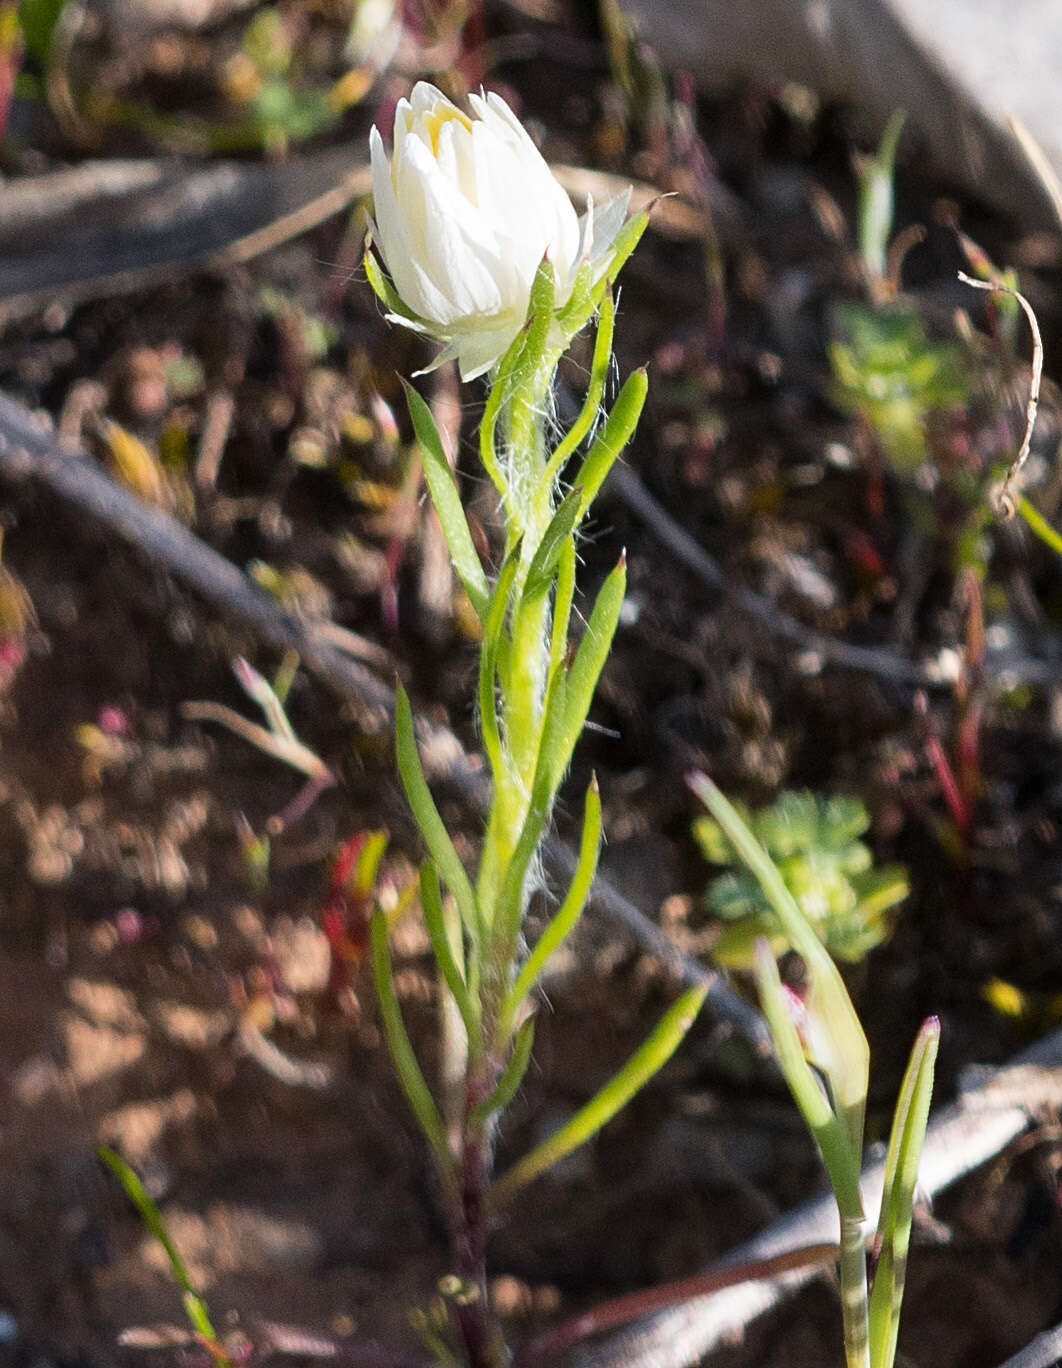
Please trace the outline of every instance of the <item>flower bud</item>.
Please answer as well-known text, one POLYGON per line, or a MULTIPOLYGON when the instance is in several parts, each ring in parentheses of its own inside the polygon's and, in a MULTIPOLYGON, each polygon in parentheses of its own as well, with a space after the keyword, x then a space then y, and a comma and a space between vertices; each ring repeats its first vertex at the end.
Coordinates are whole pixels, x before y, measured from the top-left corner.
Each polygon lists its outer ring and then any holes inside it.
POLYGON ((374 238, 404 312, 388 314, 390 319, 447 343, 435 365, 456 357, 464 380, 486 373, 501 357, 526 322, 532 283, 543 258, 549 258, 556 281, 555 308, 568 303, 579 266, 588 261, 597 280, 609 268, 610 250, 625 217, 629 191, 617 196, 595 215, 592 203, 581 220, 524 128, 503 100, 494 93, 469 97, 473 116, 466 115, 430 84, 421 81, 396 108, 393 153, 389 161, 379 132, 374 126, 370 138, 375 217, 374 238))

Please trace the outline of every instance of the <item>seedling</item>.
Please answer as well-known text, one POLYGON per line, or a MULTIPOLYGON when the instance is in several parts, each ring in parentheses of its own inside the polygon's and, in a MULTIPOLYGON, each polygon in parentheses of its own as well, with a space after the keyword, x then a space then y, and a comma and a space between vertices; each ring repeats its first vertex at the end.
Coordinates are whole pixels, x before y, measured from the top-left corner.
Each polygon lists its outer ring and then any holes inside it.
MULTIPOLYGON (((812 793, 786 791, 769 806, 754 813, 739 809, 744 820, 767 852, 802 913, 833 958, 855 964, 889 936, 891 927, 887 913, 908 895, 906 870, 896 863, 875 870, 870 850, 861 839, 871 821, 861 799, 842 796, 825 798, 812 793)), ((758 880, 746 866, 718 822, 707 816, 695 820, 692 831, 707 861, 733 868, 710 881, 705 899, 711 912, 728 923, 710 953, 727 968, 753 970, 756 942, 766 936, 776 957, 788 947, 782 926, 758 880)))
POLYGON ((876 1268, 869 1296, 863 1201, 860 1181, 870 1048, 837 968, 786 885, 781 873, 742 816, 705 774, 693 774, 688 781, 762 890, 781 926, 787 944, 803 958, 807 981, 799 997, 782 983, 771 944, 763 937, 756 946, 756 975, 761 1005, 772 1033, 782 1073, 821 1154, 838 1207, 840 1227, 839 1256, 844 1343, 847 1368, 892 1368, 895 1358, 918 1160, 925 1134, 940 1027, 935 1017, 925 1021, 915 1042, 894 1115, 874 1249, 876 1268))

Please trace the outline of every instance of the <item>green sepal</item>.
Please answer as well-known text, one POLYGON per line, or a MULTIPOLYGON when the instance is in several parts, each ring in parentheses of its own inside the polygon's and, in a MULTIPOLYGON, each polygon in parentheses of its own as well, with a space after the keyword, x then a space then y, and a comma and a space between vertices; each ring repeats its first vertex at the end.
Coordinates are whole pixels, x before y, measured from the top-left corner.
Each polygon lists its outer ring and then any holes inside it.
POLYGON ((601 845, 602 811, 596 776, 591 781, 586 794, 581 840, 577 864, 564 900, 529 954, 504 1002, 500 1016, 502 1035, 507 1032, 519 1009, 539 978, 551 956, 574 929, 586 905, 596 872, 601 845))
POLYGON ((574 482, 583 491, 579 516, 581 520, 600 489, 612 466, 631 438, 637 425, 648 394, 648 377, 644 368, 639 368, 628 376, 601 431, 595 439, 580 468, 574 482))
POLYGON ((615 1116, 626 1104, 668 1061, 696 1019, 708 990, 708 985, 698 985, 685 993, 670 1007, 644 1042, 608 1082, 557 1131, 526 1154, 492 1185, 487 1194, 488 1207, 496 1212, 522 1187, 589 1139, 615 1116))
POLYGON ((441 439, 429 407, 417 390, 403 379, 403 384, 415 432, 421 451, 425 475, 434 505, 442 526, 454 567, 481 622, 485 621, 489 607, 489 586, 473 542, 455 479, 445 455, 441 439))
POLYGON ((578 416, 549 458, 543 478, 547 483, 556 478, 572 454, 579 446, 597 418, 611 361, 615 314, 615 305, 611 291, 606 291, 602 301, 591 367, 590 379, 582 407, 578 416))
POLYGON ((939 1019, 929 1018, 922 1026, 911 1053, 896 1106, 885 1166, 883 1192, 875 1243, 879 1250, 869 1309, 871 1368, 892 1368, 895 1359, 918 1165, 926 1132, 940 1032, 939 1019))
POLYGON ((553 755, 555 782, 559 783, 570 762, 575 745, 584 726, 599 677, 611 648, 626 590, 626 559, 625 554, 602 585, 568 674, 568 684, 564 727, 553 755))
POLYGON ((481 1045, 478 1005, 471 995, 461 967, 452 949, 446 928, 438 877, 430 860, 421 865, 420 878, 421 902, 433 952, 443 978, 457 1006, 464 1025, 471 1054, 477 1055, 481 1045))
POLYGON ((410 310, 381 269, 373 251, 367 250, 363 255, 363 265, 369 284, 380 301, 391 313, 403 319, 417 330, 426 333, 431 332, 428 323, 410 310))
POLYGON ((414 1116, 436 1157, 442 1181, 452 1195, 456 1195, 457 1181, 454 1160, 447 1141, 444 1124, 418 1063, 406 1030, 393 983, 386 917, 381 908, 376 908, 371 920, 372 967, 384 1032, 400 1083, 414 1116))
POLYGON ((472 885, 434 802, 421 767, 410 704, 404 688, 399 684, 396 689, 395 704, 395 726, 396 760, 406 797, 437 871, 455 899, 463 924, 475 944, 480 944, 481 931, 479 911, 472 885))
POLYGON ((511 1102, 524 1078, 530 1060, 534 1036, 534 1017, 529 1017, 518 1029, 514 1037, 510 1056, 495 1088, 489 1097, 472 1109, 469 1118, 470 1124, 474 1126, 487 1120, 490 1116, 503 1110, 511 1102))

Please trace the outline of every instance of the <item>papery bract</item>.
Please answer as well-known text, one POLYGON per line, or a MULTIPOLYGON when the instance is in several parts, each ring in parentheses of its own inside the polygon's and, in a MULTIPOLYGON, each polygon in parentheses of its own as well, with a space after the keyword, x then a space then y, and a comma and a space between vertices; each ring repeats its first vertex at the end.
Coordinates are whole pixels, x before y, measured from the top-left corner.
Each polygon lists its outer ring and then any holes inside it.
POLYGON ((519 120, 496 93, 469 96, 474 118, 466 115, 430 84, 421 81, 395 111, 393 155, 388 159, 380 132, 374 127, 370 138, 377 246, 408 315, 392 313, 389 318, 447 343, 436 364, 455 357, 466 381, 486 372, 498 361, 526 321, 532 283, 543 258, 549 258, 556 280, 555 306, 559 309, 569 300, 579 266, 589 260, 598 278, 608 267, 611 246, 625 218, 630 191, 616 197, 595 214, 592 203, 581 220, 519 120))

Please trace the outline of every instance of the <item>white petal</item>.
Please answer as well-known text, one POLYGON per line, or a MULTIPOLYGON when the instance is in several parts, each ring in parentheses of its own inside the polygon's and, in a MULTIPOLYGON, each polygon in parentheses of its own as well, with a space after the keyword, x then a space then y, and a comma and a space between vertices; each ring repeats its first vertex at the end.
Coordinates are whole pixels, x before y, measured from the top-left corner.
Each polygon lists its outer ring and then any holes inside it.
POLYGON ((370 135, 370 150, 378 247, 396 289, 405 304, 415 313, 425 318, 437 320, 451 310, 449 304, 412 256, 404 215, 400 211, 382 139, 377 129, 373 128, 370 135))
POLYGON ((489 227, 455 185, 444 177, 435 159, 416 141, 408 142, 405 157, 397 168, 396 197, 404 219, 413 256, 451 305, 446 314, 437 316, 439 322, 449 323, 466 316, 495 313, 503 306, 498 286, 499 262, 497 244, 489 227))
POLYGON ((615 239, 626 220, 633 187, 628 186, 614 197, 603 207, 593 211, 592 239, 589 251, 589 259, 593 262, 597 262, 611 250, 615 239))

